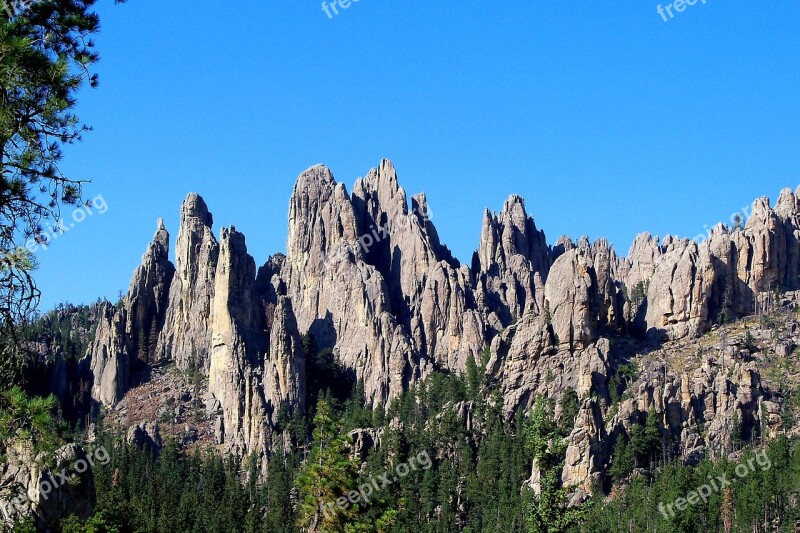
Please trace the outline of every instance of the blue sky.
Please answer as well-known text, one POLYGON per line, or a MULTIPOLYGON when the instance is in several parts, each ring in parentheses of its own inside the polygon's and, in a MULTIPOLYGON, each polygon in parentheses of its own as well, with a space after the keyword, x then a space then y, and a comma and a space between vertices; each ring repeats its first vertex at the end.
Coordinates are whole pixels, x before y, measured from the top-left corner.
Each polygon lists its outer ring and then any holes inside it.
POLYGON ((44 310, 64 301, 87 302, 124 291, 162 216, 175 239, 181 201, 190 190, 202 194, 215 216, 215 229, 232 224, 246 234, 249 250, 259 264, 285 247, 289 195, 299 172, 316 163, 325 163, 348 188, 384 157, 392 159, 408 194, 426 191, 438 232, 462 262, 468 262, 478 243, 483 208, 499 210, 508 194, 519 193, 552 244, 560 235, 608 237, 624 255, 637 232, 694 236, 760 196, 776 197, 781 188, 800 186, 800 3, 711 0, 691 6, 664 23, 652 1, 584 2, 455 2, 360 0, 330 20, 316 0, 218 2, 133 0, 122 6, 100 0, 102 32, 98 37, 100 88, 81 92, 79 113, 95 130, 66 152, 64 168, 74 176, 93 179, 86 196, 102 195, 108 206, 106 214, 89 217, 37 255, 44 310))

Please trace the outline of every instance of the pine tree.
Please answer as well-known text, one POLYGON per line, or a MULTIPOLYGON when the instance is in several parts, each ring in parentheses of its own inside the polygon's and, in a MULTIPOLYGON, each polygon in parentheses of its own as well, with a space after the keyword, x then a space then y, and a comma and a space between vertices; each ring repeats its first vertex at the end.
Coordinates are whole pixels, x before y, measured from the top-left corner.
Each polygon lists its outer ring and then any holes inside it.
POLYGON ((317 406, 314 424, 312 450, 306 463, 299 473, 297 480, 297 487, 300 491, 301 503, 297 519, 298 526, 306 528, 316 528, 321 531, 341 531, 347 523, 353 521, 358 509, 358 504, 349 505, 344 510, 337 506, 337 499, 345 496, 356 487, 357 472, 358 468, 354 461, 348 458, 340 423, 334 418, 334 414, 328 402, 320 399, 317 406))
POLYGON ((30 397, 19 387, 15 386, 9 391, 0 393, 0 458, 4 457, 7 449, 14 443, 22 443, 29 444, 35 453, 42 451, 53 451, 60 441, 60 427, 55 416, 58 403, 54 396, 44 397, 30 397))
POLYGON ((579 399, 576 391, 571 388, 567 388, 563 393, 560 402, 560 408, 559 427, 563 435, 567 436, 572 432, 580 407, 579 399))
POLYGON ((539 494, 534 495, 527 518, 528 528, 531 533, 558 533, 567 531, 579 523, 585 512, 581 506, 571 508, 567 507, 569 491, 560 485, 559 477, 563 462, 566 443, 553 419, 552 401, 541 397, 536 401, 527 421, 525 429, 526 447, 534 458, 534 463, 541 473, 539 494))
POLYGON ((48 240, 41 236, 44 221, 60 218, 62 206, 80 205, 84 180, 66 177, 60 167, 63 146, 77 142, 88 129, 75 114, 77 92, 87 82, 93 87, 97 85, 97 76, 89 71, 99 58, 91 38, 99 29, 99 17, 91 11, 96 0, 53 0, 45 2, 27 2, 25 8, 14 14, 9 4, 0 11, 0 85, 3 89, 3 101, 0 116, 0 329, 4 343, 17 340, 16 328, 38 305, 39 293, 32 275, 35 263, 30 255, 20 251, 30 238, 41 244, 48 240))
POLYGON ((730 487, 726 487, 723 491, 723 505, 721 510, 724 532, 729 533, 732 531, 732 527, 734 514, 733 491, 730 487))
POLYGON ((477 400, 479 397, 481 389, 481 376, 475 360, 474 355, 470 353, 467 359, 466 364, 467 395, 470 400, 477 400))
POLYGON ((617 438, 614 446, 609 473, 612 477, 613 481, 618 484, 622 481, 632 472, 635 467, 635 456, 626 434, 622 433, 617 438))

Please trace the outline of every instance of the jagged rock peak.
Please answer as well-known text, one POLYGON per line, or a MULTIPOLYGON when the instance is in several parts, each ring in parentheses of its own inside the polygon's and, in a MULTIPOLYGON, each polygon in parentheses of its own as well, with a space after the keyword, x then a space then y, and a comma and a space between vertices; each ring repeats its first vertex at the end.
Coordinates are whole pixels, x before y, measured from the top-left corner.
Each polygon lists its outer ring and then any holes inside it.
POLYGON ((247 252, 244 234, 236 230, 236 226, 230 225, 232 226, 221 228, 221 233, 220 240, 223 241, 228 240, 231 244, 231 249, 236 250, 240 250, 245 253, 247 252))
POLYGON ((181 212, 181 219, 186 220, 192 218, 197 218, 204 226, 213 227, 213 217, 206 204, 203 198, 197 193, 192 192, 188 194, 182 205, 181 212))
POLYGON ((149 246, 143 257, 142 262, 147 262, 148 258, 149 257, 156 261, 160 261, 167 260, 169 255, 169 233, 164 226, 163 221, 160 217, 157 222, 157 230, 150 245, 149 246))
POLYGON ((392 234, 397 229, 407 229, 409 225, 406 215, 408 215, 408 204, 406 192, 399 184, 396 171, 392 163, 384 158, 377 167, 370 170, 366 177, 356 180, 351 198, 358 215, 362 230, 365 231, 372 226, 384 228, 392 234))
POLYGON ((290 200, 289 217, 289 233, 287 241, 287 257, 299 266, 320 267, 325 256, 336 248, 343 241, 354 241, 359 237, 358 225, 351 201, 344 184, 336 182, 330 170, 322 165, 315 165, 299 175, 290 200))
POLYGON ((563 235, 558 239, 556 243, 556 247, 562 248, 564 252, 570 251, 576 247, 572 240, 569 236, 563 235))
POLYGON ((547 254, 547 247, 544 233, 537 230, 533 217, 528 215, 523 197, 511 194, 504 204, 501 212, 494 216, 487 208, 484 213, 480 247, 478 253, 482 270, 487 271, 493 262, 507 263, 513 255, 522 255, 526 260, 533 261, 535 270, 546 270, 542 256, 547 254))
MULTIPOLYGON (((782 219, 786 219, 797 214, 800 210, 800 198, 789 187, 782 190, 780 194, 774 210, 782 219)), ((800 188, 798 188, 798 193, 800 193, 800 188)))
POLYGON ((392 162, 383 158, 378 166, 370 170, 366 177, 358 179, 353 189, 354 193, 367 199, 371 199, 378 203, 384 210, 397 211, 393 214, 408 214, 407 197, 405 191, 399 184, 396 170, 392 162), (358 194, 357 191, 362 191, 367 194, 358 194))
POLYGON ((296 182, 294 192, 296 193, 301 190, 309 189, 313 186, 323 187, 328 185, 335 186, 336 182, 330 169, 322 164, 316 164, 301 172, 296 182))
POLYGON ((305 411, 305 389, 306 385, 305 358, 303 351, 302 342, 290 299, 284 296, 277 297, 270 331, 269 354, 265 360, 264 377, 265 381, 264 388, 266 399, 273 418, 273 423, 277 423, 277 410, 282 404, 286 404, 291 409, 295 409, 301 412, 305 411))
POLYGON ((432 218, 428 205, 427 201, 427 197, 425 193, 419 193, 412 196, 412 212, 419 218, 427 222, 432 218))
POLYGON ((644 232, 638 234, 635 238, 628 252, 628 257, 633 257, 641 250, 650 250, 659 248, 660 239, 658 236, 654 236, 648 232, 644 232))
POLYGON ((219 252, 219 245, 212 231, 213 219, 204 200, 196 193, 190 193, 182 204, 179 230, 176 243, 175 256, 176 275, 169 289, 169 301, 165 318, 165 326, 159 334, 158 351, 161 358, 172 357, 180 369, 207 371, 209 362, 210 330, 207 324, 214 292, 214 281, 219 252))
POLYGON ((615 253, 614 245, 610 244, 607 238, 599 238, 594 241, 592 245, 592 250, 594 254, 601 250, 607 251, 610 253, 615 253))
MULTIPOLYGON (((196 193, 190 193, 184 201, 181 208, 180 226, 176 246, 176 266, 182 280, 188 290, 194 285, 201 270, 208 269, 207 263, 211 263, 211 268, 216 261, 218 245, 212 231, 213 223, 213 217, 203 199, 196 193)), ((213 277, 213 272, 209 275, 213 277)))

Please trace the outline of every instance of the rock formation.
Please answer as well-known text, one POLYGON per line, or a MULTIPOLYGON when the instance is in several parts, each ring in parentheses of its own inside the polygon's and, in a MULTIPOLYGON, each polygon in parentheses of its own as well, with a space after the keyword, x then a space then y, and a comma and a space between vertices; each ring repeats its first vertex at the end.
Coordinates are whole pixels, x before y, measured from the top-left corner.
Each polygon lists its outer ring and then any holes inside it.
POLYGON ((543 280, 547 278, 552 258, 544 233, 537 230, 533 218, 527 215, 523 198, 512 194, 506 201, 501 212, 495 216, 487 209, 484 215, 479 247, 473 258, 473 270, 477 277, 484 296, 481 303, 500 317, 505 325, 522 316, 529 307, 535 311, 541 311, 543 295, 543 280))
POLYGON ((117 306, 103 305, 83 367, 93 380, 92 397, 100 406, 113 407, 135 382, 137 368, 172 360, 178 368, 209 378, 204 401, 215 421, 217 441, 235 453, 268 456, 279 412, 305 411, 307 358, 301 336, 308 332, 319 349, 326 349, 363 384, 368 405, 379 409, 437 369, 462 373, 471 356, 501 388, 505 414, 530 407, 538 394, 559 398, 568 388, 577 392, 582 406, 568 444, 563 479, 586 490, 601 477, 609 456, 609 438, 627 431, 652 410, 689 455, 722 450, 728 445, 724 430, 735 418, 749 428, 760 424, 762 412, 771 423, 764 431, 775 432, 780 402, 773 390, 761 384, 757 369, 735 353, 692 369, 666 370, 637 351, 627 353, 619 347, 648 338, 658 347, 694 339, 734 319, 757 311, 778 290, 800 289, 800 198, 789 190, 783 191, 773 211, 767 199, 757 200, 744 227, 716 226, 702 242, 638 235, 626 257, 620 257, 607 241, 562 238, 550 247, 519 196, 510 196, 499 213, 485 212, 478 247, 469 266, 460 264, 440 241, 425 195, 408 196, 399 183, 395 167, 386 159, 354 184, 351 194, 323 165, 313 166, 299 175, 290 200, 286 253, 273 255, 259 270, 246 248, 244 236, 233 228, 223 228, 217 240, 212 231, 213 218, 202 198, 191 193, 183 203, 173 265, 169 258, 169 236, 162 223, 134 275, 128 293, 117 306), (617 367, 632 359, 649 361, 628 388, 612 421, 604 422, 612 395, 611 382, 617 367), (701 420, 709 431, 705 437, 695 430, 701 420))
POLYGON ((219 254, 219 245, 212 232, 213 218, 202 198, 196 194, 190 194, 184 202, 181 211, 181 218, 176 247, 176 276, 170 287, 164 326, 158 339, 157 352, 160 359, 174 358, 178 368, 208 372, 210 360, 211 331, 208 326, 214 294, 216 268, 219 254))
MULTIPOLYGON (((305 411, 306 378, 305 365, 305 355, 303 351, 302 342, 292 308, 291 299, 282 295, 278 300, 274 310, 274 319, 271 323, 269 349, 265 360, 264 377, 264 388, 267 398, 268 411, 272 414, 284 403, 292 410, 305 411)), ((273 416, 270 421, 274 424, 277 420, 273 416)))
POLYGON ((73 514, 85 520, 92 514, 95 502, 94 481, 91 467, 93 458, 89 458, 84 450, 76 444, 68 444, 53 452, 53 468, 42 467, 43 456, 33 457, 30 448, 23 446, 14 446, 9 448, 7 458, 0 465, 0 526, 5 531, 10 531, 16 523, 27 518, 33 518, 38 528, 43 531, 58 530, 60 519, 73 514), (70 478, 69 482, 62 482, 59 473, 68 473, 70 478))

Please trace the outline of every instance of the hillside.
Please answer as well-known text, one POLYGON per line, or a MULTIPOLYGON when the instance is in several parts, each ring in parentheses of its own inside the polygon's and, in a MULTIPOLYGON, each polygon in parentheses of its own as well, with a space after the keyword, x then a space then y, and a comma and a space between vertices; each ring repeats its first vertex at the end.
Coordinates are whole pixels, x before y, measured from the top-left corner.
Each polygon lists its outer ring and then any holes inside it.
MULTIPOLYGON (((564 488, 552 508, 568 514, 605 498, 610 503, 638 476, 650 477, 673 465, 695 466, 738 459, 773 442, 798 436, 800 397, 800 197, 784 189, 774 207, 763 197, 733 227, 717 226, 703 242, 641 234, 623 258, 604 240, 561 238, 552 246, 527 212, 522 198, 511 195, 498 213, 486 210, 476 252, 469 265, 459 263, 437 236, 424 193, 408 198, 391 163, 385 160, 347 190, 325 167, 317 165, 300 174, 290 200, 287 249, 258 268, 248 251, 244 235, 232 227, 214 231, 211 210, 195 192, 184 200, 174 250, 169 232, 161 220, 126 293, 118 304, 104 302, 83 311, 85 354, 64 356, 48 333, 58 328, 48 323, 35 332, 42 371, 55 376, 48 386, 68 408, 70 419, 94 438, 124 437, 115 457, 176 446, 181 454, 208 453, 241 461, 233 476, 271 485, 276 458, 292 456, 290 472, 301 472, 321 433, 319 414, 329 407, 339 426, 331 435, 347 434, 341 449, 362 473, 427 451, 439 476, 452 476, 447 499, 430 497, 418 520, 450 530, 487 529, 490 503, 469 484, 489 484, 505 499, 495 525, 512 531, 525 527, 527 498, 541 506, 543 495, 564 488), (495 461, 503 479, 491 481, 485 461, 495 461), (52 370, 72 360, 72 371, 52 370)), ((283 508, 311 531, 326 530, 326 513, 286 501, 283 508)), ((371 523, 411 523, 405 500, 373 508, 371 523)), ((765 522, 788 528, 791 522, 772 507, 765 522)), ((424 474, 404 490, 417 499, 424 474)), ((100 478, 102 490, 113 492, 118 487, 100 478)), ((331 489, 336 497, 346 493, 347 484, 331 489)), ((563 530, 581 522, 566 520, 563 530)))

